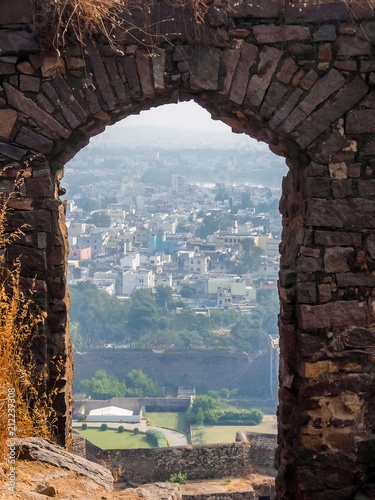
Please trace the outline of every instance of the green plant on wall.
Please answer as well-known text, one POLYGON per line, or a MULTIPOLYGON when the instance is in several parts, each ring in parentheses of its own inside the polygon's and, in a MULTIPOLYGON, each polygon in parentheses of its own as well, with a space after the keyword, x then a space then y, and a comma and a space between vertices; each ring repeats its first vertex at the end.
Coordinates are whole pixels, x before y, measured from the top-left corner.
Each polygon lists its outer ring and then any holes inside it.
POLYGON ((172 474, 171 475, 169 481, 169 482, 182 484, 186 484, 187 480, 187 474, 180 471, 180 472, 172 474))

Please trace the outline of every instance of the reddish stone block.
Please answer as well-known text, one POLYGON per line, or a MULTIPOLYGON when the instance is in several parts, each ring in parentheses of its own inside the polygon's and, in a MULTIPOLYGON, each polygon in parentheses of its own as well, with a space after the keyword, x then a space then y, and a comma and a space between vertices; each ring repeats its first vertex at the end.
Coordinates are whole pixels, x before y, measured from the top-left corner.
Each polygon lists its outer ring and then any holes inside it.
POLYGON ((273 24, 269 25, 262 25, 254 26, 253 33, 256 39, 257 43, 262 44, 291 41, 294 40, 307 40, 311 38, 310 30, 308 27, 296 25, 282 25, 280 26, 273 24))
POLYGON ((371 259, 375 259, 375 233, 373 232, 371 232, 367 238, 366 241, 366 248, 368 252, 371 259))
POLYGON ((319 45, 318 54, 318 59, 326 61, 332 61, 332 48, 330 43, 327 43, 320 46, 319 45))
POLYGON ((249 30, 245 29, 238 28, 236 29, 232 29, 228 31, 228 35, 237 38, 246 38, 249 36, 250 32, 249 30))
POLYGON ((282 82, 282 83, 289 84, 294 74, 298 69, 298 65, 295 62, 291 57, 286 58, 284 61, 280 71, 277 75, 278 80, 282 82))
POLYGON ((193 57, 191 74, 190 79, 190 86, 206 90, 218 90, 218 79, 221 51, 217 49, 202 48, 195 51, 193 57))
POLYGON ((319 259, 308 257, 304 257, 302 256, 297 259, 296 269, 297 267, 298 272, 303 273, 311 273, 321 271, 322 268, 322 264, 321 259, 319 259))
POLYGON ((357 61, 352 60, 350 61, 335 61, 333 64, 334 68, 336 68, 343 71, 357 71, 357 61))
MULTIPOLYGON (((77 119, 79 123, 83 122, 88 118, 86 112, 78 102, 74 96, 72 90, 64 78, 60 75, 54 78, 53 83, 56 87, 61 97, 65 102, 68 107, 77 119)), ((115 73, 110 77, 115 81, 115 73)))
POLYGON ((6 227, 7 231, 13 231, 21 227, 21 226, 25 226, 27 231, 40 231, 51 232, 51 213, 47 210, 34 210, 29 212, 23 211, 12 212, 7 215, 7 222, 6 227))
POLYGON ((324 328, 331 328, 354 325, 362 325, 366 323, 367 304, 365 302, 351 301, 339 301, 335 302, 330 302, 326 304, 314 306, 306 305, 301 305, 297 307, 298 326, 304 330, 312 330, 324 328))

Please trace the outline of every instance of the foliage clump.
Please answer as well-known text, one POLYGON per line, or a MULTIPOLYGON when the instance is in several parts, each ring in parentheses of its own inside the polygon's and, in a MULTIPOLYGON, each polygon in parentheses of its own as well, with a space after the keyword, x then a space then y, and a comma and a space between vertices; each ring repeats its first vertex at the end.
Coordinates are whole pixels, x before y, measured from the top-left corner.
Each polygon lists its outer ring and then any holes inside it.
POLYGON ((166 447, 168 446, 168 442, 164 434, 160 431, 153 429, 151 429, 146 431, 146 437, 149 442, 154 446, 159 447, 166 447))
POLYGON ((186 484, 187 480, 187 475, 188 474, 180 472, 172 474, 171 475, 169 481, 169 482, 173 483, 186 484))

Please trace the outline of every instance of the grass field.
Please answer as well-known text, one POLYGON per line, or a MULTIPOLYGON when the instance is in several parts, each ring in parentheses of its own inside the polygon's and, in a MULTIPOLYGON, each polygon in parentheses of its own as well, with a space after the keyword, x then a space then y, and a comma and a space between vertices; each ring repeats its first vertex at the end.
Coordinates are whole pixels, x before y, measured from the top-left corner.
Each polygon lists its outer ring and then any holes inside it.
POLYGON ((88 428, 84 430, 75 427, 76 431, 86 439, 102 449, 125 449, 148 448, 154 447, 147 441, 145 434, 134 435, 132 431, 127 431, 120 433, 115 429, 107 429, 106 431, 102 431, 98 428, 88 428))
POLYGON ((184 421, 185 423, 185 413, 181 412, 148 412, 146 416, 149 418, 150 424, 152 426, 158 427, 162 427, 183 432, 184 432, 185 428, 184 421))
MULTIPOLYGON (((276 422, 270 421, 263 421, 262 423, 256 426, 204 426, 205 430, 205 433, 203 438, 204 444, 228 443, 235 442, 236 432, 245 431, 249 431, 254 432, 276 434, 277 432, 277 426, 276 422)), ((194 445, 194 427, 192 430, 192 440, 194 445)))

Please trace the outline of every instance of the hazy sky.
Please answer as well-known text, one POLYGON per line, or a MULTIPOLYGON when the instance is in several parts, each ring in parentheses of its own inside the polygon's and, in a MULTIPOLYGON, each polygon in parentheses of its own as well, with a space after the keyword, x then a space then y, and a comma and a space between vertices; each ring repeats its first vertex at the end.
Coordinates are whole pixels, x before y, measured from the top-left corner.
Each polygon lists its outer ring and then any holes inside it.
POLYGON ((148 129, 144 138, 150 140, 150 145, 164 135, 164 142, 169 138, 173 139, 173 130, 176 134, 178 148, 201 146, 206 143, 208 147, 216 147, 220 149, 235 148, 243 148, 247 150, 253 150, 264 151, 268 150, 266 145, 248 137, 244 134, 234 134, 229 126, 218 120, 213 120, 207 111, 193 101, 169 104, 143 111, 138 115, 132 115, 112 126, 108 126, 105 131, 91 140, 92 146, 110 143, 122 143, 126 146, 134 135, 143 134, 142 127, 155 127, 150 138, 148 129))
POLYGON ((120 126, 140 126, 144 125, 157 126, 164 126, 174 128, 198 130, 196 129, 219 131, 226 131, 231 132, 230 128, 221 121, 216 121, 211 119, 211 115, 203 108, 193 101, 183 102, 177 104, 171 104, 153 108, 148 111, 142 111, 140 115, 132 115, 121 122, 120 126))

